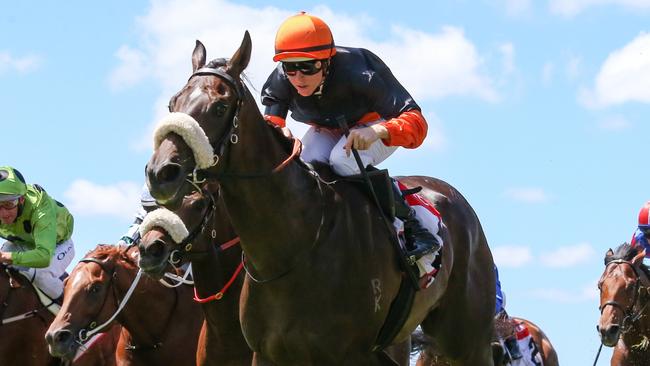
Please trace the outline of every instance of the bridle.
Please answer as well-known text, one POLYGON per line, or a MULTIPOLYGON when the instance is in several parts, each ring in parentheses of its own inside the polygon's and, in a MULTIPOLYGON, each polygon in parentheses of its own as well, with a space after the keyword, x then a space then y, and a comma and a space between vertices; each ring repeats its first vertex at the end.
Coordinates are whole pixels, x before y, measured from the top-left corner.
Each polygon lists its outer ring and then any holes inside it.
MULTIPOLYGON (((79 330, 77 337, 77 342, 82 345, 95 334, 112 323, 121 312, 132 295, 142 275, 143 271, 139 269, 129 288, 120 302, 116 286, 112 285, 117 276, 117 272, 106 267, 106 263, 96 258, 91 257, 87 257, 80 260, 81 263, 96 263, 105 273, 109 274, 110 278, 108 285, 111 287, 113 296, 118 307, 111 317, 100 325, 97 325, 97 321, 93 320, 86 327, 79 330)), ((129 351, 133 351, 144 348, 147 349, 159 349, 163 344, 161 338, 149 346, 128 345, 124 348, 129 351)), ((178 302, 178 293, 174 288, 174 304, 166 322, 162 333, 163 337, 167 332, 170 321, 178 302)), ((96 317, 102 312, 109 298, 109 294, 107 294, 101 307, 99 312, 96 317)))
MULTIPOLYGON (((38 315, 44 321, 46 320, 39 314, 43 310, 47 308, 44 305, 38 306, 34 309, 23 313, 18 315, 12 316, 7 318, 3 318, 5 311, 9 304, 9 298, 11 294, 14 287, 10 284, 8 289, 7 296, 4 301, 0 305, 0 326, 22 320, 26 319, 31 318, 38 315)), ((14 273, 10 273, 14 270, 17 275, 21 275, 19 273, 10 267, 4 264, 0 264, 0 270, 5 271, 8 277, 8 282, 14 281, 18 281, 14 279, 14 273)))
POLYGON ((221 179, 226 178, 251 179, 265 177, 278 172, 285 168, 289 162, 299 155, 303 145, 299 139, 294 139, 292 151, 289 157, 271 170, 266 172, 244 173, 233 173, 225 172, 219 173, 209 172, 208 169, 214 167, 221 161, 221 157, 226 154, 229 146, 236 145, 239 141, 239 136, 237 131, 239 126, 239 116, 246 94, 247 88, 243 82, 234 78, 222 69, 222 67, 202 67, 194 72, 187 81, 196 76, 204 76, 209 75, 214 76, 224 81, 235 91, 236 101, 234 110, 230 119, 228 130, 213 144, 213 163, 211 167, 207 168, 196 168, 187 176, 189 182, 196 186, 205 182, 205 178, 217 178, 221 179))
MULTIPOLYGON (((640 292, 644 287, 641 283, 641 277, 635 265, 629 261, 621 259, 611 260, 606 266, 606 269, 613 264, 619 265, 624 264, 629 265, 635 274, 634 291, 633 299, 629 306, 625 307, 615 300, 610 300, 599 306, 599 310, 601 315, 606 307, 611 306, 622 312, 624 316, 621 326, 621 332, 625 333, 635 322, 641 318, 643 312, 648 304, 647 302, 637 311, 635 313, 634 308, 639 300, 640 296, 639 297, 640 292)), ((597 286, 601 289, 602 282, 597 286)))

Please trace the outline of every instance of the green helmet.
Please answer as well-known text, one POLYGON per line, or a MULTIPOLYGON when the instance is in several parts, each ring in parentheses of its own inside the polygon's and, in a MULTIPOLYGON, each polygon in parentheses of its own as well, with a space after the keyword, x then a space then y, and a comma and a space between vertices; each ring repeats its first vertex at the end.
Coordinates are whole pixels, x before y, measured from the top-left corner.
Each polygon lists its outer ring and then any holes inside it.
POLYGON ((22 196, 26 193, 27 189, 24 177, 22 175, 18 170, 8 166, 0 167, 0 202, 12 200, 16 199, 22 196))

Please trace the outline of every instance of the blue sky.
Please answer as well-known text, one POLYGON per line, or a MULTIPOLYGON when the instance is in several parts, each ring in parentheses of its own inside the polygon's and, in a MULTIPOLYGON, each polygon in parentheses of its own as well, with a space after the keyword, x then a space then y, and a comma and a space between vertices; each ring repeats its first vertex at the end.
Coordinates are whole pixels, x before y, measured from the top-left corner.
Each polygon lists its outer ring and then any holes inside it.
MULTIPOLYGON (((253 54, 248 73, 258 91, 273 66, 271 59, 275 31, 284 18, 302 9, 320 16, 331 25, 337 44, 368 48, 380 55, 419 103, 431 127, 425 144, 417 150, 400 150, 384 165, 394 174, 418 174, 434 176, 450 182, 464 194, 479 215, 498 264, 511 313, 534 321, 546 331, 565 365, 591 364, 599 343, 595 328, 598 317, 596 282, 603 269, 602 259, 606 250, 630 239, 640 206, 649 199, 646 142, 641 137, 650 135, 648 117, 650 98, 650 0, 490 0, 418 1, 402 6, 392 3, 335 1, 219 1, 215 0, 78 2, 10 3, 0 13, 0 98, 3 107, 0 164, 13 165, 70 207, 76 220, 77 259, 98 243, 114 243, 128 227, 137 204, 145 164, 151 154, 151 131, 156 121, 166 112, 167 99, 181 87, 191 71, 190 57, 196 38, 206 45, 209 58, 231 56, 247 28, 253 39, 253 54)), ((289 124, 299 136, 305 127, 289 124)), ((599 364, 605 365, 610 353, 605 351, 599 364)))

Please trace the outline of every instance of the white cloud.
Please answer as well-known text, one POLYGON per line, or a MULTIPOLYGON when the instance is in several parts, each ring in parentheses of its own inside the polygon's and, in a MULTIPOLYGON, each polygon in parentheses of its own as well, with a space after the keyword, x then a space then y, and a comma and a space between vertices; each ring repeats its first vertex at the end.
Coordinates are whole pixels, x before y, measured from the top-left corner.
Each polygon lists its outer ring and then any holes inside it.
POLYGON ((81 179, 74 181, 71 185, 64 193, 66 205, 75 215, 102 215, 113 216, 121 218, 132 218, 138 207, 139 199, 141 191, 141 186, 133 182, 120 182, 113 185, 99 185, 86 180, 81 179))
POLYGON ((599 121, 598 126, 600 129, 608 131, 618 131, 623 130, 631 126, 629 122, 625 117, 618 115, 610 116, 606 117, 599 121))
POLYGON ((515 52, 514 45, 508 42, 503 44, 499 46, 499 51, 501 52, 503 59, 503 69, 505 74, 510 74, 514 72, 516 68, 515 67, 515 52))
POLYGON ((568 61, 566 65, 565 72, 568 79, 570 81, 576 80, 580 75, 581 71, 582 61, 581 57, 577 56, 570 56, 568 61))
POLYGON ((109 83, 112 89, 117 90, 126 88, 136 84, 148 76, 148 70, 146 66, 146 55, 139 50, 135 50, 127 46, 123 46, 116 52, 116 56, 120 61, 120 65, 112 71, 109 77, 109 83))
POLYGON ((548 201, 549 197, 547 193, 541 188, 529 187, 514 187, 506 190, 505 196, 510 198, 516 201, 527 203, 543 203, 548 201))
POLYGON ((596 78, 594 89, 586 89, 581 91, 579 98, 585 106, 594 107, 604 107, 632 102, 650 103, 650 33, 641 33, 633 40, 622 48, 611 53, 602 66, 596 78))
POLYGON ((532 7, 532 0, 504 0, 505 5, 506 13, 511 16, 517 16, 525 14, 530 12, 532 7))
MULTIPOLYGON (((137 20, 137 29, 142 36, 138 45, 123 45, 116 53, 119 63, 111 75, 110 82, 112 86, 127 87, 148 78, 157 81, 161 87, 161 102, 155 102, 153 126, 164 112, 168 99, 183 86, 190 72, 191 54, 197 38, 205 44, 209 59, 220 57, 230 57, 240 44, 245 29, 250 31, 253 43, 251 62, 246 72, 255 88, 259 90, 275 65, 272 60, 275 32, 282 21, 296 12, 269 6, 256 8, 221 0, 164 0, 153 2, 149 12, 137 20), (227 14, 216 22, 214 14, 227 14), (146 73, 141 71, 146 62, 146 73)), ((381 57, 418 102, 450 96, 468 96, 491 102, 499 100, 499 94, 485 68, 483 57, 459 27, 444 26, 438 33, 426 33, 403 26, 382 23, 362 14, 336 13, 323 5, 307 11, 322 17, 331 27, 337 44, 370 49, 381 57), (386 39, 377 42, 374 29, 387 26, 390 30, 386 39)), ((136 145, 149 147, 150 142, 137 142, 136 145)), ((142 139, 150 140, 148 135, 142 139)))
POLYGON ((542 81, 543 85, 547 86, 551 85, 552 82, 554 77, 555 71, 555 65, 553 62, 549 61, 543 65, 542 72, 542 81))
POLYGON ((531 262, 533 258, 530 248, 526 246, 509 246, 499 246, 492 248, 492 254, 496 265, 500 268, 504 267, 519 268, 531 262))
POLYGON ((550 302, 565 304, 573 304, 585 302, 593 302, 598 298, 599 294, 595 282, 577 290, 572 290, 553 288, 539 288, 528 291, 528 296, 539 300, 544 300, 550 302))
POLYGON ((568 17, 574 16, 590 7, 606 5, 612 5, 619 6, 630 9, 635 9, 646 10, 650 9, 650 0, 549 0, 549 7, 552 13, 568 17))
POLYGON ((568 246, 558 248, 552 252, 548 252, 540 256, 540 262, 547 267, 558 268, 566 268, 575 266, 582 263, 587 262, 592 258, 595 252, 592 246, 587 243, 579 243, 579 244, 568 246))
POLYGON ((22 57, 16 57, 12 55, 8 52, 0 52, 0 75, 6 72, 15 71, 22 73, 30 72, 36 69, 40 66, 41 61, 39 57, 31 55, 22 57))

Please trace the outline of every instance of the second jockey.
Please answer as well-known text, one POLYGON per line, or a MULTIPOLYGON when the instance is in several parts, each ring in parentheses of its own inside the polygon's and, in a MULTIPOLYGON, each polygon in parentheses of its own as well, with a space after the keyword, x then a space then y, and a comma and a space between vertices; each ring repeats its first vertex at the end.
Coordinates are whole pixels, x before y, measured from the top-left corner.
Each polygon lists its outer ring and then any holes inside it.
MULTIPOLYGON (((262 91, 262 103, 265 107, 265 120, 285 129, 287 113, 291 111, 292 119, 312 125, 302 139, 304 146, 301 156, 307 162, 319 161, 330 164, 335 173, 345 177, 361 173, 354 158, 350 153, 352 148, 357 149, 364 166, 380 164, 399 147, 415 148, 422 144, 427 132, 427 123, 415 101, 380 58, 366 49, 336 46, 328 24, 319 18, 302 12, 286 19, 277 32, 273 60, 280 63, 267 79, 262 91), (344 118, 350 129, 349 137, 345 137, 337 124, 340 117, 344 118)), ((442 247, 437 238, 417 220, 415 211, 398 192, 395 196, 397 217, 404 222, 404 229, 408 245, 407 256, 417 259, 436 252, 442 247)))
POLYGON ((646 258, 650 258, 650 201, 647 201, 641 209, 638 216, 638 225, 632 237, 631 244, 633 247, 638 246, 642 246, 646 251, 646 258))
POLYGON ((41 186, 26 183, 21 173, 12 167, 0 167, 0 236, 7 240, 0 249, 0 262, 13 266, 26 276, 31 282, 51 299, 59 303, 63 295, 63 283, 62 277, 74 256, 74 245, 71 237, 73 230, 73 217, 64 205, 50 197, 41 186))

